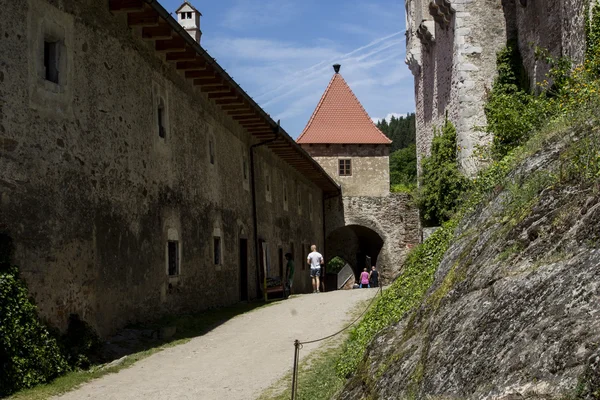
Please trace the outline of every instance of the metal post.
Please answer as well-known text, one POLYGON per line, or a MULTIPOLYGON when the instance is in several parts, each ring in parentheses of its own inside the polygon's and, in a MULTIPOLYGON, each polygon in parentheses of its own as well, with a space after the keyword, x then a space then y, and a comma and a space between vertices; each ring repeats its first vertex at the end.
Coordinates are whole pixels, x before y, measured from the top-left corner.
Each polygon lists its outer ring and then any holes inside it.
POLYGON ((298 380, 298 360, 299 356, 300 344, 299 340, 295 340, 294 344, 295 348, 294 360, 293 367, 292 384, 291 395, 291 400, 296 400, 296 395, 298 380))

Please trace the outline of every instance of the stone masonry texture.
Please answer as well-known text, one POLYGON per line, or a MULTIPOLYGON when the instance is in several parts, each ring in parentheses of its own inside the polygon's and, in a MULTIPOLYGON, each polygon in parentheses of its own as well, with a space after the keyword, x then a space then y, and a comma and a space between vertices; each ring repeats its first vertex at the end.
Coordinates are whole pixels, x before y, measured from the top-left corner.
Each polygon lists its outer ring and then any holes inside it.
POLYGON ((569 56, 575 61, 581 61, 584 53, 584 0, 532 0, 523 2, 515 0, 406 0, 407 28, 407 62, 415 78, 417 141, 418 162, 419 166, 423 157, 429 155, 434 131, 442 125, 447 117, 457 128, 459 149, 458 156, 461 168, 468 176, 475 173, 481 165, 473 154, 478 147, 488 145, 492 139, 485 132, 486 121, 484 107, 496 75, 496 56, 509 39, 517 39, 532 88, 545 77, 548 69, 544 62, 534 59, 535 46, 546 48, 556 57, 569 56), (447 11, 443 19, 438 18, 437 9, 447 11), (429 7, 432 3, 443 7, 429 7))
MULTIPOLYGON (((16 245, 16 260, 39 308, 41 317, 60 329, 65 329, 69 314, 76 313, 105 336, 128 323, 154 318, 167 313, 193 312, 240 301, 240 240, 248 240, 248 290, 251 298, 258 296, 251 199, 247 169, 250 146, 257 142, 154 51, 154 42, 145 42, 126 24, 126 15, 111 15, 106 1, 86 0, 0 0, 0 207, 0 229, 12 237, 16 245), (59 85, 45 80, 43 74, 44 40, 61 41, 59 85), (179 241, 180 272, 170 278, 166 259, 168 241, 179 241), (162 104, 167 138, 158 137, 157 110, 162 104), (221 237, 221 265, 214 265, 214 237, 221 237), (214 148, 214 164, 210 162, 210 146, 214 148)), ((258 205, 258 236, 268 244, 271 275, 279 275, 278 250, 293 251, 297 264, 306 257, 300 250, 314 243, 322 248, 324 242, 322 190, 265 148, 258 148, 255 167, 258 205)), ((298 292, 310 290, 309 274, 296 273, 294 287, 298 292)))

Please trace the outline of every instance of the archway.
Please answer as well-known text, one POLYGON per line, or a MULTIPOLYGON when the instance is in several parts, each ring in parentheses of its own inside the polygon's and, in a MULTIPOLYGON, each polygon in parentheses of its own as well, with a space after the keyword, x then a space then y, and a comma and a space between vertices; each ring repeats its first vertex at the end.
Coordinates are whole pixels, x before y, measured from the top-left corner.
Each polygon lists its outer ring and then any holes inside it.
POLYGON ((371 265, 376 265, 384 244, 384 241, 378 233, 369 228, 359 225, 349 225, 336 229, 327 236, 326 245, 326 253, 328 260, 338 256, 350 264, 354 271, 357 278, 363 268, 370 268, 371 265))

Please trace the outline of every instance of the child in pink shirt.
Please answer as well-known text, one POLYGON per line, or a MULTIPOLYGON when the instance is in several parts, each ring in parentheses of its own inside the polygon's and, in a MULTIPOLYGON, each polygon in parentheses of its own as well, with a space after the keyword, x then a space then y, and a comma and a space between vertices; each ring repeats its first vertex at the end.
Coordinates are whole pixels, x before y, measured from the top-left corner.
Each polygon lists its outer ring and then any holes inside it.
POLYGON ((366 268, 364 268, 364 269, 360 276, 360 288, 367 287, 367 288, 370 287, 369 282, 369 273, 368 273, 366 268))

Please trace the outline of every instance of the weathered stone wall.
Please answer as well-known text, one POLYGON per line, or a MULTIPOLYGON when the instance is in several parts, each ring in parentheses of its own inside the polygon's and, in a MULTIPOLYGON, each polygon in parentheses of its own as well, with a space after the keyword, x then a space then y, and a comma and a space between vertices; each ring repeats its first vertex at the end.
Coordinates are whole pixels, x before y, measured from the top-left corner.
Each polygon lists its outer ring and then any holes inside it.
POLYGON ((388 282, 397 276, 408 252, 412 247, 420 242, 420 228, 418 211, 409 195, 400 193, 394 193, 384 197, 371 197, 363 196, 359 197, 345 196, 341 200, 339 197, 326 200, 326 257, 330 259, 337 255, 341 255, 344 259, 354 267, 352 254, 356 252, 360 242, 372 243, 379 238, 384 242, 377 258, 377 263, 383 282, 388 282), (340 240, 331 240, 335 237, 339 238, 346 237, 346 246, 340 246, 340 240))
POLYGON ((311 144, 302 146, 323 168, 341 187, 345 196, 385 196, 389 194, 390 181, 389 170, 389 145, 364 145, 348 144, 344 145, 336 144, 327 145, 311 144), (339 159, 351 159, 352 165, 352 176, 339 176, 339 159))
POLYGON ((489 144, 492 139, 483 131, 486 124, 484 106, 496 75, 496 55, 505 45, 508 39, 517 38, 527 72, 531 79, 532 87, 546 76, 547 67, 534 58, 535 45, 547 48, 556 56, 568 55, 578 62, 582 59, 585 44, 584 35, 583 0, 529 0, 524 8, 520 1, 510 0, 434 0, 444 10, 449 10, 443 19, 429 9, 430 0, 406 0, 407 22, 407 62, 415 78, 417 141, 418 163, 420 168, 422 157, 430 154, 434 129, 442 125, 446 116, 455 124, 458 133, 459 161, 464 172, 470 175, 474 174, 480 166, 473 154, 477 147, 489 144))
MULTIPOLYGON (((240 300, 239 239, 248 239, 248 287, 251 297, 258 295, 249 174, 244 172, 253 138, 191 85, 154 51, 153 42, 144 42, 128 28, 123 16, 110 15, 107 2, 91 0, 64 0, 60 2, 0 0, 0 194, 0 229, 13 237, 16 245, 16 261, 35 298, 42 317, 64 330, 69 313, 79 314, 105 336, 128 322, 154 318, 166 313, 188 312, 235 303, 240 300), (43 79, 43 43, 45 36, 62 40, 60 80, 58 85, 43 79), (168 240, 180 241, 180 274, 168 277, 166 257, 168 240), (157 102, 164 100, 166 139, 157 135, 157 102), (222 263, 215 266, 213 255, 213 237, 222 237, 222 263), (215 144, 215 164, 210 164, 209 140, 215 144)), ((271 269, 278 269, 278 247, 287 253, 294 244, 297 264, 305 257, 300 254, 302 243, 323 245, 322 191, 266 149, 258 149, 256 160, 259 238, 268 241, 271 269)), ((296 274, 296 290, 308 290, 310 285, 308 274, 296 274)))

